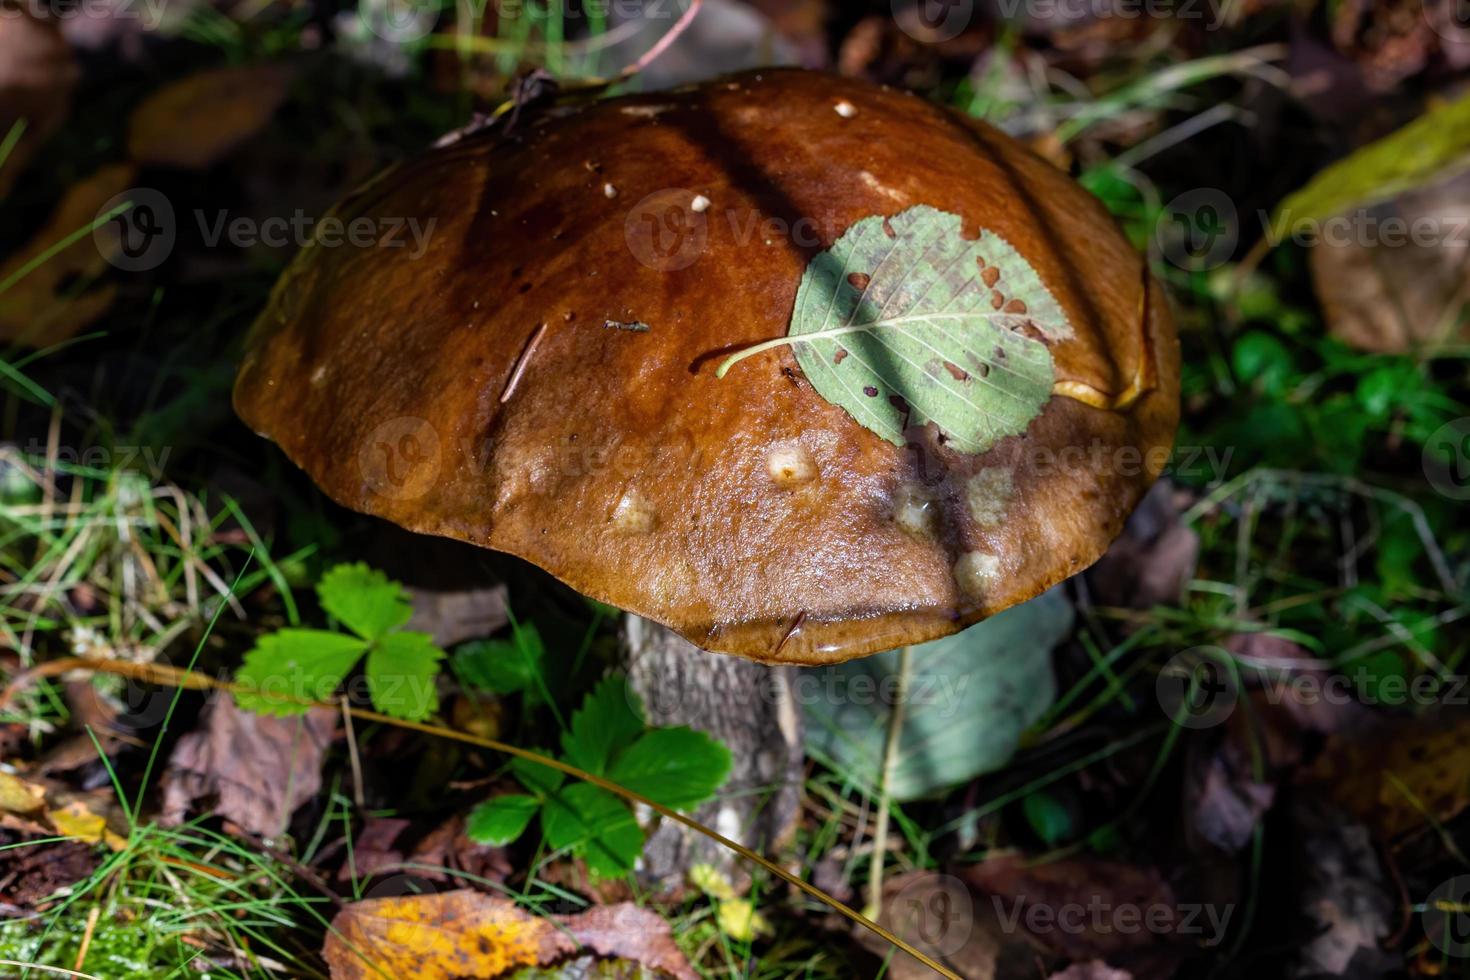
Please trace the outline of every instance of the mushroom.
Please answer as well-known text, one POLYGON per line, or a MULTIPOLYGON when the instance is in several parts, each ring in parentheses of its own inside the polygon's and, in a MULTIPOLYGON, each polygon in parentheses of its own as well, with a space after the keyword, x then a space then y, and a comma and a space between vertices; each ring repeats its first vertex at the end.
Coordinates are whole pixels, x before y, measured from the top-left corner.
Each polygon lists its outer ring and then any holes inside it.
POLYGON ((284 449, 337 502, 410 528, 520 555, 584 593, 665 625, 699 647, 771 663, 825 664, 946 635, 1038 594, 1096 561, 1164 465, 1178 420, 1178 343, 1163 294, 1102 206, 1063 174, 996 129, 900 91, 815 72, 769 69, 678 90, 555 110, 440 147, 385 174, 338 206, 342 222, 371 221, 377 246, 311 244, 289 268, 251 334, 233 394, 241 417, 284 449), (804 287, 833 308, 914 304, 937 282, 971 320, 927 321, 928 336, 855 328, 796 337, 804 287), (879 382, 834 395, 903 335, 947 354, 904 367, 870 366, 879 382), (884 248, 899 252, 923 233, 956 262, 942 269, 907 250, 916 279, 881 269, 884 248), (974 418, 959 418, 924 407, 940 391, 973 408, 974 418), (420 259, 400 228, 413 221, 429 232, 420 259), (844 253, 853 267, 839 278, 828 268, 844 253), (1035 403, 1011 413, 1009 397, 1035 403))

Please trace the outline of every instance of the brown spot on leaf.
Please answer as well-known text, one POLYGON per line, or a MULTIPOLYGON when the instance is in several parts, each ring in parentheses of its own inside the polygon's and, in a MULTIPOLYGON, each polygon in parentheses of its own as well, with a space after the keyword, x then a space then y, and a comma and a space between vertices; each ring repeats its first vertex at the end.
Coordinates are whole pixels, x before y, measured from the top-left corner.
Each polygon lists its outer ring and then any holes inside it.
POLYGON ((949 361, 944 361, 944 367, 955 380, 961 382, 969 380, 970 374, 957 365, 949 361))
POLYGON ((836 351, 833 360, 833 364, 840 364, 848 355, 848 351, 844 348, 839 347, 836 351))
POLYGON ((882 227, 885 234, 888 238, 892 239, 897 237, 896 231, 891 224, 889 218, 885 217, 882 223, 882 227))
POLYGON ((981 275, 983 281, 987 287, 994 287, 1000 278, 1000 271, 998 267, 990 266, 983 269, 981 275))
POLYGON ((998 291, 993 290, 991 296, 991 304, 993 309, 998 310, 1002 309, 1005 303, 1005 297, 998 291))
POLYGON ((1004 312, 1012 314, 1025 314, 1027 311, 1027 305, 1022 301, 1017 299, 1013 299, 1004 306, 1004 312))
POLYGON ((866 396, 871 397, 875 397, 879 394, 877 387, 869 385, 864 387, 863 391, 866 396))
POLYGON ((852 272, 847 277, 848 283, 856 289, 863 291, 867 289, 871 281, 871 276, 867 274, 859 272, 852 272))

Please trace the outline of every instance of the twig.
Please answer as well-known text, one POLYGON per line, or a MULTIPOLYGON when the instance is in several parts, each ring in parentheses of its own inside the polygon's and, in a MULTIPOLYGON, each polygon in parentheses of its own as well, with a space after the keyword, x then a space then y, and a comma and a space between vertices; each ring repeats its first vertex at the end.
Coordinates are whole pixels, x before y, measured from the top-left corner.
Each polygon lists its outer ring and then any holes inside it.
POLYGON ((95 930, 101 910, 100 904, 94 903, 87 917, 78 952, 73 965, 73 970, 80 971, 85 961, 95 930))
POLYGON ((352 722, 352 712, 347 698, 344 694, 340 700, 348 749, 350 767, 353 779, 354 791, 354 802, 359 810, 365 809, 365 799, 363 789, 363 781, 361 764, 355 739, 355 734, 352 722))
POLYGON ((869 899, 865 914, 876 921, 881 913, 883 876, 890 817, 890 786, 903 726, 911 668, 912 646, 904 646, 899 653, 899 665, 893 705, 890 710, 883 754, 869 883, 869 899))
POLYGON ((665 52, 689 26, 700 11, 703 0, 691 0, 689 6, 670 30, 643 55, 632 64, 624 68, 618 75, 618 81, 626 80, 635 76, 665 52))
POLYGON ((518 358, 499 400, 500 404, 505 404, 512 396, 531 358, 548 328, 548 323, 541 323, 530 337, 518 358))

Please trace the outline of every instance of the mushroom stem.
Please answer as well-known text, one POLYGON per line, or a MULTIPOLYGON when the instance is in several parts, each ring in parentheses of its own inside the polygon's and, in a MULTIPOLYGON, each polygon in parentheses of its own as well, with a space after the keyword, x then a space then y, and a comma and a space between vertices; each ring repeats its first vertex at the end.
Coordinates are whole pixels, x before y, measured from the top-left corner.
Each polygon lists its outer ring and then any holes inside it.
MULTIPOLYGON (((774 667, 737 657, 701 653, 689 641, 653 621, 629 614, 623 620, 623 645, 629 688, 642 702, 648 723, 657 726, 688 726, 717 738, 731 751, 732 772, 717 798, 695 810, 695 817, 748 847, 775 857, 793 840, 799 816, 804 757, 802 715, 794 693, 796 674, 792 667, 774 667)), ((708 864, 725 874, 739 889, 750 883, 749 874, 729 850, 671 821, 662 821, 647 841, 637 874, 641 883, 660 891, 675 891, 684 885, 690 866, 708 864)))
POLYGON ((864 914, 876 921, 881 914, 884 863, 890 819, 890 783, 903 727, 911 669, 912 647, 907 645, 900 650, 896 689, 889 716, 881 768, 878 806, 873 839, 873 850, 869 882, 869 900, 864 914))

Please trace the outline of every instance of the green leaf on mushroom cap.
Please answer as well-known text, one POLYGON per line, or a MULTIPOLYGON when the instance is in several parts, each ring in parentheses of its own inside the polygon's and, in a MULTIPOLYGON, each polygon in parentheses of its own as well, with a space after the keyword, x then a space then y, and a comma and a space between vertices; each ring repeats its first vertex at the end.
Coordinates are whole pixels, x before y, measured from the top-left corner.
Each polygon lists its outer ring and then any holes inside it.
POLYGON ((960 216, 918 205, 891 217, 871 216, 857 222, 806 267, 795 301, 788 336, 751 347, 727 359, 717 372, 722 376, 736 361, 774 347, 792 345, 798 363, 816 390, 867 428, 896 445, 905 444, 905 429, 933 421, 954 448, 967 453, 982 453, 1003 438, 1023 432, 1052 396, 1054 370, 1048 343, 1074 334, 1065 313, 1030 264, 1003 238, 983 230, 973 239, 965 238, 960 216))

